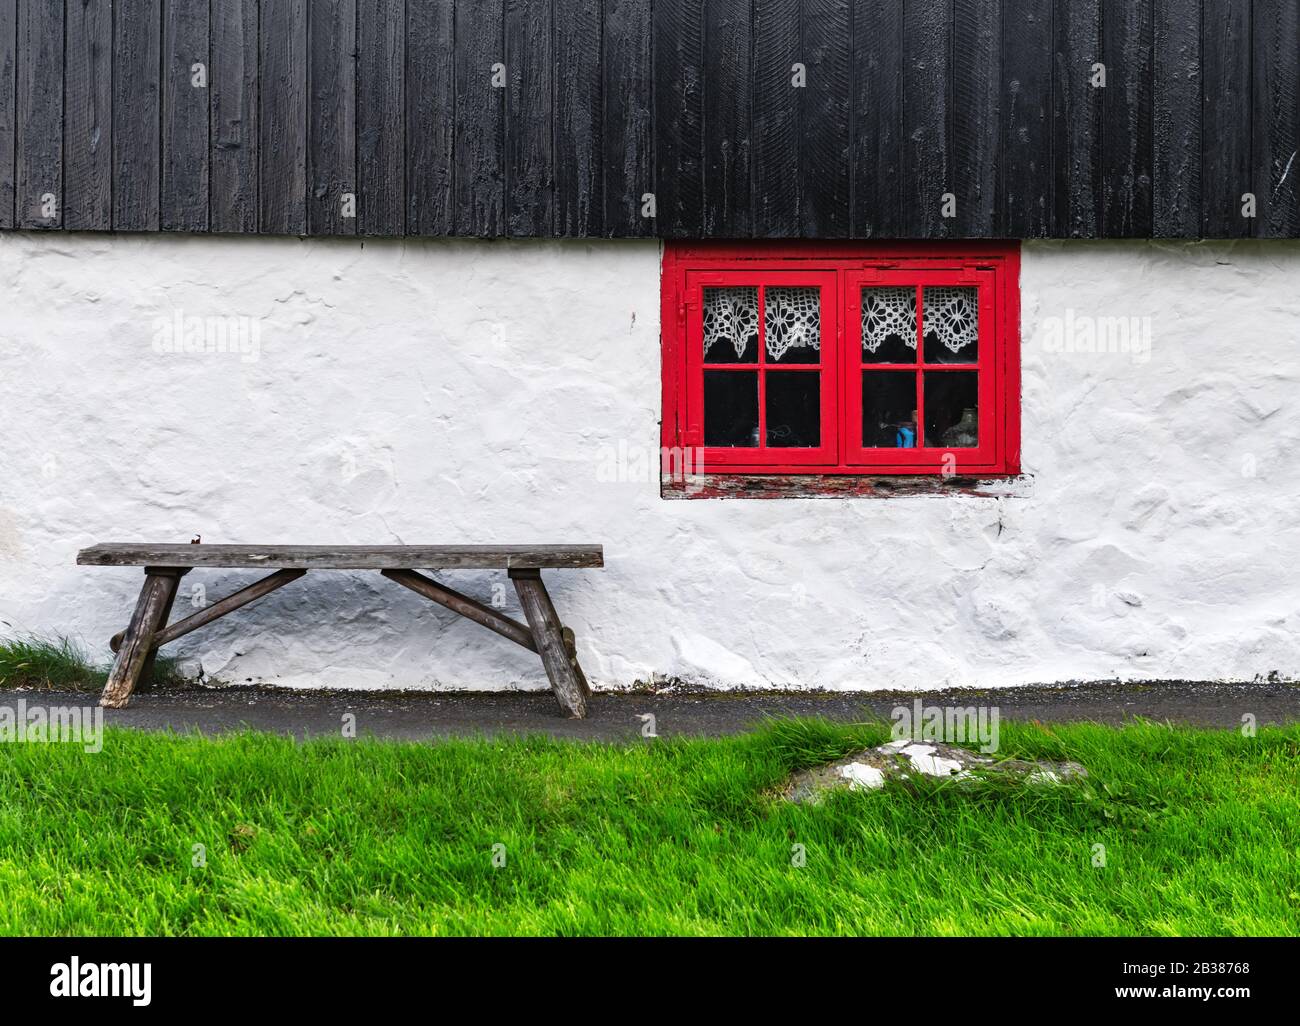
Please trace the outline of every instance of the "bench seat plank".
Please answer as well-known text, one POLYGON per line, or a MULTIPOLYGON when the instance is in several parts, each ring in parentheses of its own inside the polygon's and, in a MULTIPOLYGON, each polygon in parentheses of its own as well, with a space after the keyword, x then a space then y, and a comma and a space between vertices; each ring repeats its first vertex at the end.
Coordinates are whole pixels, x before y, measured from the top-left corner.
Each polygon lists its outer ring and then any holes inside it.
POLYGON ((106 543, 94 545, 77 553, 78 565, 241 568, 366 570, 403 569, 554 569, 603 567, 603 547, 599 545, 458 545, 442 546, 396 545, 383 546, 365 545, 267 545, 106 543))

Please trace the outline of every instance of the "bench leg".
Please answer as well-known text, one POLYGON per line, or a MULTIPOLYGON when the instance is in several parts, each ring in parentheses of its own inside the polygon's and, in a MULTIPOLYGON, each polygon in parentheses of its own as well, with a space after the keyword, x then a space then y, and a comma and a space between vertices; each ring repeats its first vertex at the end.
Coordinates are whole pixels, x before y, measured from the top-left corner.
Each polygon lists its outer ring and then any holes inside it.
POLYGON ((182 573, 180 569, 146 567, 145 581, 100 700, 101 707, 120 708, 127 704, 151 652, 154 634, 160 629, 164 615, 174 597, 182 573))
MULTIPOLYGON (((181 578, 189 571, 183 570, 168 579, 165 601, 156 630, 161 630, 168 625, 175 600, 177 596, 181 578)), ((151 686, 152 678, 155 662, 158 652, 158 648, 152 646, 141 669, 136 691, 147 691, 151 686)))
POLYGON ((510 570, 509 575, 515 586, 528 624, 531 630, 557 701, 565 715, 571 718, 585 718, 589 689, 576 657, 576 652, 566 643, 565 632, 544 585, 539 570, 510 570))

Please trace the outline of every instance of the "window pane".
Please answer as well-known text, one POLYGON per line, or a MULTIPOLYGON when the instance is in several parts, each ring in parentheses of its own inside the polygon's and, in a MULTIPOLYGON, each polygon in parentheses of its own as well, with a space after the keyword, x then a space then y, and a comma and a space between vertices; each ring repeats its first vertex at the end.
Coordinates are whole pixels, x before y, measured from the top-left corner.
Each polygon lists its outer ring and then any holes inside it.
POLYGON ((863 371, 862 376, 863 402, 863 446, 869 448, 915 447, 917 443, 916 434, 916 373, 903 371, 863 371))
POLYGON ((978 289, 974 287, 935 286, 923 288, 924 357, 927 363, 975 363, 978 357, 978 289))
POLYGON ((815 287, 774 287, 765 288, 764 301, 765 343, 768 357, 774 361, 784 363, 817 363, 820 357, 821 330, 820 321, 820 289, 815 287))
POLYGON ((863 363, 916 363, 916 289, 909 287, 866 287, 861 290, 861 304, 863 363))
POLYGON ((820 372, 781 372, 773 371, 766 374, 766 416, 767 446, 772 447, 816 447, 820 445, 820 372))
POLYGON ((756 287, 705 287, 703 291, 703 357, 705 362, 718 363, 755 363, 757 359, 758 335, 758 291, 756 287))
POLYGON ((729 447, 756 447, 758 443, 758 414, 757 373, 744 371, 705 371, 704 376, 704 430, 706 446, 729 447))
POLYGON ((973 372, 944 372, 925 373, 925 446, 937 448, 973 448, 978 446, 978 374, 973 372))

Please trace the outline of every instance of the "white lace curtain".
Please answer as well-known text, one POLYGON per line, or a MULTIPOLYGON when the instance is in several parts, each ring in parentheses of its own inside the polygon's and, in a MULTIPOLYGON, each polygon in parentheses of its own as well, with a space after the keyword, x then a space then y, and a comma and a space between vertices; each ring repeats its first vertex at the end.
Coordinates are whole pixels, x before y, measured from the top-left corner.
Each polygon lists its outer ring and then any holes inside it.
MULTIPOLYGON (((813 287, 770 286, 765 289, 764 300, 765 345, 770 360, 779 361, 791 348, 806 347, 820 349, 820 289, 813 287)), ((704 293, 704 353, 707 360, 711 347, 721 342, 731 343, 737 359, 743 358, 752 339, 757 335, 758 317, 758 289, 754 287, 729 287, 725 288, 705 288, 704 293)))
MULTIPOLYGON (((910 348, 915 349, 917 345, 915 289, 910 287, 869 287, 863 289, 861 306, 863 347, 873 354, 890 336, 898 336, 910 348)), ((929 286, 923 289, 925 331, 933 333, 950 352, 957 353, 967 345, 974 343, 978 336, 978 291, 975 287, 929 286)))

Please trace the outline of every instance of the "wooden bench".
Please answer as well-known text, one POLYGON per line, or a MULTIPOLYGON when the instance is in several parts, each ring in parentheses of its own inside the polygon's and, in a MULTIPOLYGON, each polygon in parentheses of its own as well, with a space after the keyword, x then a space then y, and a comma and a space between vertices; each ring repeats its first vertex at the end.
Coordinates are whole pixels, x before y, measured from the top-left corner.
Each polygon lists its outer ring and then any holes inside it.
POLYGON ((567 717, 584 718, 591 691, 577 659, 573 632, 561 623, 541 577, 541 570, 603 567, 603 548, 598 545, 526 546, 355 546, 164 544, 97 544, 78 553, 77 564, 103 566, 143 566, 146 578, 128 626, 110 641, 116 657, 99 704, 117 709, 126 705, 139 679, 151 672, 157 649, 300 578, 310 570, 376 570, 389 579, 539 654, 559 705, 567 717), (175 623, 168 623, 181 578, 195 568, 273 568, 273 573, 175 623), (514 585, 527 623, 521 623, 418 572, 422 570, 505 569, 514 585))

